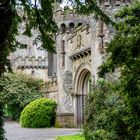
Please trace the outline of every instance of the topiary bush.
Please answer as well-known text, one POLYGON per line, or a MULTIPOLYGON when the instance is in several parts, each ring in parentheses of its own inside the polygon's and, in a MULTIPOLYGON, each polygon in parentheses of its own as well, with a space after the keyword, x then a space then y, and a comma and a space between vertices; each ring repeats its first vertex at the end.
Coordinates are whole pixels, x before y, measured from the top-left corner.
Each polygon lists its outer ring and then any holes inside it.
POLYGON ((40 98, 42 99, 37 99, 34 101, 33 101, 26 106, 23 110, 20 117, 20 123, 22 127, 31 128, 40 128, 54 126, 55 122, 56 111, 55 113, 55 111, 57 106, 56 102, 50 99, 44 98, 40 98))

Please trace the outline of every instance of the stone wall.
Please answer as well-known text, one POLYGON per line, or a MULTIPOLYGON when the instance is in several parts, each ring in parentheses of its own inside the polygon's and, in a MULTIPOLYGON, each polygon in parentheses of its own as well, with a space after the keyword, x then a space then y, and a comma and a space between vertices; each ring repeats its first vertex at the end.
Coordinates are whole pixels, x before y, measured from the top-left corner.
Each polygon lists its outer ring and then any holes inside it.
POLYGON ((67 128, 74 128, 75 127, 74 122, 74 114, 72 113, 57 113, 56 118, 56 127, 67 128))

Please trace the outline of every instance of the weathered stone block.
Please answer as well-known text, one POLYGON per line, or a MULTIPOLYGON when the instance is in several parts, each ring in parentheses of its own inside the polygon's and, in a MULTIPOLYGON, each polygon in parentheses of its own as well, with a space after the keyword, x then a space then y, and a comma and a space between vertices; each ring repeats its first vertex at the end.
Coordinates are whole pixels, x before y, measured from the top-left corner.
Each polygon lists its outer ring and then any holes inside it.
POLYGON ((58 126, 64 128, 74 128, 74 114, 72 113, 57 113, 56 117, 56 121, 58 126))

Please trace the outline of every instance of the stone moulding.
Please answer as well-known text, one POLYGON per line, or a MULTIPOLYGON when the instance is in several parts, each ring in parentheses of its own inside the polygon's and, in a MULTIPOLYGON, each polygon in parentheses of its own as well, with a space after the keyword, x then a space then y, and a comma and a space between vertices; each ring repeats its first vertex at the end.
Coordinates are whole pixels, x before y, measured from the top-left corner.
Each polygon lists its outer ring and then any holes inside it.
POLYGON ((28 68, 29 69, 35 69, 33 68, 38 69, 47 69, 48 67, 49 66, 45 66, 41 65, 43 66, 40 66, 36 65, 38 66, 34 65, 20 65, 16 68, 19 69, 24 69, 28 68))
POLYGON ((91 48, 89 47, 90 48, 86 48, 78 50, 76 53, 72 54, 69 58, 73 60, 76 60, 80 58, 84 58, 83 57, 91 54, 91 48))

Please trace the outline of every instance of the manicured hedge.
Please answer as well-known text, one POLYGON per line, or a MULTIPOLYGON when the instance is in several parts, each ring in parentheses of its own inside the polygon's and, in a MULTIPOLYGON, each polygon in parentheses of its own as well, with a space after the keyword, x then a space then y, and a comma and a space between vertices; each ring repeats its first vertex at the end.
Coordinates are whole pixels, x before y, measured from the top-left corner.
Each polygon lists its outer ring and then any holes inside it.
POLYGON ((33 101, 24 108, 21 114, 20 119, 20 123, 22 127, 31 128, 37 128, 50 127, 54 125, 55 121, 55 115, 56 115, 55 111, 57 106, 56 102, 50 99, 44 98, 40 98, 42 99, 38 99, 34 101, 33 101))

